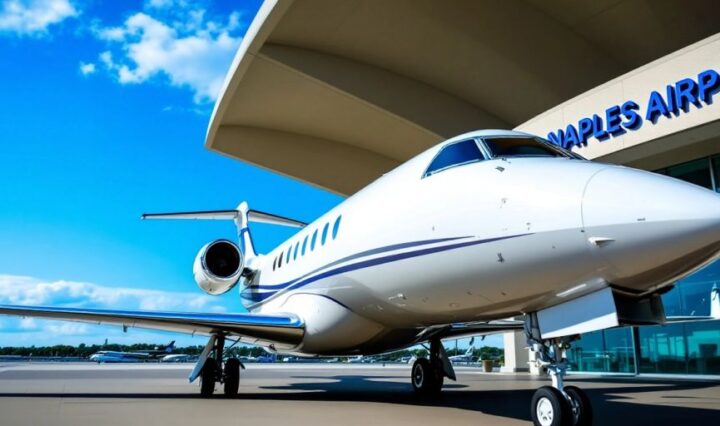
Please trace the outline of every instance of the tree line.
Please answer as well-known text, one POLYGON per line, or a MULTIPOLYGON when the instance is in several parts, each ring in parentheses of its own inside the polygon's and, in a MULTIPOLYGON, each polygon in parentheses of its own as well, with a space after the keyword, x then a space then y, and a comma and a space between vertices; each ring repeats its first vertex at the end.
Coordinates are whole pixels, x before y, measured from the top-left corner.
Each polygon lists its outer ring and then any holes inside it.
MULTIPOLYGON (((86 358, 98 351, 137 352, 160 350, 164 348, 166 344, 158 344, 140 343, 127 345, 110 343, 101 345, 95 344, 91 345, 81 344, 77 346, 65 345, 18 347, 0 347, 0 356, 20 356, 27 357, 31 356, 44 357, 67 357, 86 358)), ((418 357, 428 357, 428 351, 424 348, 413 348, 374 356, 390 362, 413 356, 418 357)), ((503 363, 503 349, 489 346, 484 346, 473 349, 472 356, 478 359, 488 359, 503 363)), ((231 348, 227 351, 227 356, 246 357, 257 357, 266 353, 261 347, 239 345, 231 348)), ((199 355, 204 347, 200 345, 176 347, 173 352, 178 354, 199 355)), ((465 353, 467 349, 446 348, 447 356, 460 355, 465 353)))

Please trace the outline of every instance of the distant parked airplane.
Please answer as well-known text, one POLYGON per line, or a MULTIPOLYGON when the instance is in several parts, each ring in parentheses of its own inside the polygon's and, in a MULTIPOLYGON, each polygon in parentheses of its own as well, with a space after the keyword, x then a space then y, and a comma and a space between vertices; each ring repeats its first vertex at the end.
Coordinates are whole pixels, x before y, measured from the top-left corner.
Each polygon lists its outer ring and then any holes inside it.
POLYGON ((175 345, 175 341, 173 341, 161 349, 157 347, 153 350, 132 352, 110 351, 99 351, 91 355, 89 359, 92 361, 100 363, 120 363, 143 362, 152 360, 156 360, 164 356, 173 352, 175 345))
POLYGON ((473 354, 474 346, 470 346, 464 354, 460 355, 450 356, 449 359, 452 363, 470 363, 475 362, 476 358, 473 354))

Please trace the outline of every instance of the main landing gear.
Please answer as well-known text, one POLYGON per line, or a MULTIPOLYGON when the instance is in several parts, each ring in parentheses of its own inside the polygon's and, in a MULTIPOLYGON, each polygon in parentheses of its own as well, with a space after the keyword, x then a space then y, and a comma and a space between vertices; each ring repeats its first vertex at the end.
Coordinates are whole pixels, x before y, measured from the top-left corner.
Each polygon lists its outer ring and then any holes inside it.
POLYGON ((439 339, 434 339, 430 341, 430 358, 418 358, 414 363, 411 371, 411 380, 414 391, 419 395, 428 396, 438 396, 444 383, 444 377, 449 377, 452 381, 456 379, 454 371, 450 362, 439 339))
POLYGON ((201 396, 207 398, 212 396, 215 390, 216 383, 222 383, 225 396, 234 396, 238 394, 240 378, 240 370, 244 367, 240 361, 236 358, 230 358, 223 363, 223 359, 225 336, 220 334, 211 336, 210 340, 203 351, 193 372, 190 377, 191 381, 198 375, 200 379, 200 392, 201 396), (194 371, 200 368, 199 374, 194 371))
POLYGON ((536 314, 528 314, 525 324, 525 333, 529 344, 536 355, 536 361, 539 367, 545 367, 552 380, 552 386, 544 386, 538 389, 533 396, 531 404, 531 416, 535 426, 587 426, 592 424, 592 409, 590 401, 586 394, 578 387, 564 385, 564 378, 567 368, 566 350, 570 347, 571 338, 562 338, 545 340, 541 339, 536 314))

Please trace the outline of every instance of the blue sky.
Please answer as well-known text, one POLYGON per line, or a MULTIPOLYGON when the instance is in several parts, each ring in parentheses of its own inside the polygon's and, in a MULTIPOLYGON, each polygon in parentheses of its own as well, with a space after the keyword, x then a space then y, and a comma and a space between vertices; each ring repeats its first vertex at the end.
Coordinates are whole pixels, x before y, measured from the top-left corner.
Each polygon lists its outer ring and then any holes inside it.
MULTIPOLYGON (((254 208, 309 221, 343 200, 338 196, 205 150, 203 146, 207 123, 222 82, 242 37, 259 6, 260 0, 220 1, 152 0, 0 0, 0 277, 0 303, 61 305, 106 308, 241 311, 237 291, 218 297, 204 296, 193 281, 191 269, 196 250, 210 240, 235 236, 231 222, 143 222, 138 219, 142 212, 232 208, 244 199, 254 208)), ((123 334, 119 328, 0 317, 0 345, 101 343, 106 337, 113 342, 155 342, 172 339, 167 334, 136 330, 123 334)), ((253 234, 260 251, 268 251, 295 231, 258 224, 253 234)), ((205 339, 172 335, 182 344, 203 344, 205 339)))

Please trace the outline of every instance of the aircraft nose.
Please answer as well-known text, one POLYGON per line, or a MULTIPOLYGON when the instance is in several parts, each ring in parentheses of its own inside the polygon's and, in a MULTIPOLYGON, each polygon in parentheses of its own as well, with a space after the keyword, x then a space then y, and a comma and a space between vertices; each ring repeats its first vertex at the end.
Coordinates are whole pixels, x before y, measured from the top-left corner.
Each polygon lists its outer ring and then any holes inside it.
POLYGON ((696 185, 653 173, 622 167, 608 167, 594 174, 588 181, 583 195, 582 208, 583 225, 590 245, 609 261, 615 283, 626 281, 632 287, 649 287, 651 282, 659 284, 678 278, 717 257, 720 250, 720 195, 696 185))

